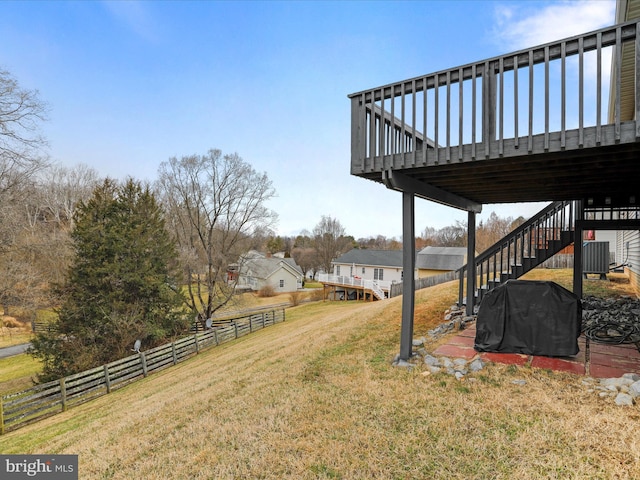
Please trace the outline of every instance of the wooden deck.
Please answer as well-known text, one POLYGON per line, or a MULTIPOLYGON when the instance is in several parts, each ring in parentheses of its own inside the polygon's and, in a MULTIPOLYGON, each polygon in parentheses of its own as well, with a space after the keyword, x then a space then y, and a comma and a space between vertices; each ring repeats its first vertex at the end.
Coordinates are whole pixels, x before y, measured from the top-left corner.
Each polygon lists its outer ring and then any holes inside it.
POLYGON ((634 204, 639 193, 640 171, 638 167, 640 126, 635 119, 639 118, 640 104, 632 101, 632 109, 620 99, 640 97, 640 80, 631 85, 623 81, 622 56, 636 56, 634 78, 639 79, 640 23, 630 22, 571 38, 352 94, 352 136, 351 173, 421 197, 467 210, 479 211, 481 204, 585 199, 596 197, 597 203, 634 204), (612 72, 606 60, 610 57, 614 60, 612 72))

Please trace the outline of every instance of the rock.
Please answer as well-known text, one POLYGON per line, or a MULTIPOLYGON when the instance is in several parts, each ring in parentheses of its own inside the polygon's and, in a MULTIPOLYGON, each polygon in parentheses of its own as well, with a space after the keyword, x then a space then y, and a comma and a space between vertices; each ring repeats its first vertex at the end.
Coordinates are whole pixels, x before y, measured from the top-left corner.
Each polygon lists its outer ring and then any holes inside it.
POLYGON ((632 406, 633 404, 633 399, 630 395, 623 393, 619 393, 616 397, 614 402, 618 405, 623 406, 632 406))
POLYGON ((451 368, 455 365, 454 364, 448 357, 442 357, 441 360, 441 365, 446 368, 451 368))
POLYGON ((415 365, 404 360, 397 360, 399 361, 395 364, 397 367, 411 369, 415 367, 415 365))
POLYGON ((436 366, 428 366, 428 370, 433 374, 437 374, 437 373, 441 372, 442 369, 440 367, 436 366))
POLYGON ((640 396, 640 380, 635 382, 629 387, 629 395, 633 397, 634 398, 636 398, 640 396))
POLYGON ((431 355, 428 354, 424 356, 424 362, 426 365, 433 366, 440 366, 441 364, 439 359, 431 355))
POLYGON ((413 339, 412 344, 412 346, 422 346, 425 342, 426 338, 422 337, 420 338, 413 339))
POLYGON ((521 379, 516 379, 511 382, 512 384, 522 386, 526 385, 527 382, 525 380, 521 379))
POLYGON ((620 388, 623 384, 628 386, 635 382, 629 378, 619 377, 621 378, 607 378, 601 379, 600 384, 606 387, 613 386, 620 388))
POLYGON ((629 379, 633 381, 634 382, 636 382, 640 380, 640 375, 639 375, 635 373, 626 373, 622 375, 622 378, 629 379))
POLYGON ((464 374, 463 373, 459 371, 455 371, 454 376, 455 376, 457 380, 461 380, 464 376, 464 374))
POLYGON ((473 360, 469 366, 471 372, 476 372, 481 370, 484 368, 485 364, 481 358, 475 358, 477 359, 473 360))
POLYGON ((453 360, 454 367, 455 366, 464 366, 468 363, 467 362, 465 359, 461 358, 457 358, 453 360))

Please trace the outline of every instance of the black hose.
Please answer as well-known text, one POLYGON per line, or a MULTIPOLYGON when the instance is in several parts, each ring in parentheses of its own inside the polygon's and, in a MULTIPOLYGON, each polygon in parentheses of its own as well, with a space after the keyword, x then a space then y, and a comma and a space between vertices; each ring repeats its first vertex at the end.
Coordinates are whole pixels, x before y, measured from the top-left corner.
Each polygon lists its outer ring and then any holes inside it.
POLYGON ((637 343, 636 341, 631 339, 632 336, 640 333, 640 329, 636 325, 609 322, 605 323, 600 323, 584 328, 583 332, 586 337, 595 342, 610 344, 637 343), (618 335, 609 335, 611 330, 617 331, 618 335))

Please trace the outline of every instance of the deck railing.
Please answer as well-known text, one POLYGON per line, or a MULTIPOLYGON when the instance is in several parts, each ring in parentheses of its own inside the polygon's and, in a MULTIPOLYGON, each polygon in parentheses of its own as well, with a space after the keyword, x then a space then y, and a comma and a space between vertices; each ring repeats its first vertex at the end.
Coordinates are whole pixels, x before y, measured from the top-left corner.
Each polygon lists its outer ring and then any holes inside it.
MULTIPOLYGON (((640 104, 636 99, 633 109, 623 112, 621 101, 621 74, 623 49, 635 49, 635 79, 639 78, 640 47, 639 24, 634 21, 540 46, 352 94, 352 133, 351 174, 364 175, 389 169, 407 169, 441 164, 601 146, 636 141, 640 131, 634 119, 640 117, 640 104), (614 89, 613 103, 609 105, 609 78, 614 89), (608 65, 611 56, 614 60, 613 72, 608 65), (605 117, 608 110, 612 112, 610 123, 605 117)), ((630 93, 640 99, 640 81, 636 81, 630 93)))
MULTIPOLYGON (((475 258, 475 269, 477 296, 478 303, 486 292, 510 279, 518 278, 532 268, 544 262, 573 241, 575 236, 576 204, 572 201, 560 201, 552 203, 475 258)), ((459 276, 459 305, 467 298, 464 290, 467 265, 458 270, 459 276)))
POLYGON ((319 274, 318 281, 322 283, 328 283, 346 286, 350 286, 362 288, 374 291, 376 290, 385 292, 389 292, 391 285, 391 281, 375 280, 369 280, 351 276, 341 276, 329 274, 319 274))

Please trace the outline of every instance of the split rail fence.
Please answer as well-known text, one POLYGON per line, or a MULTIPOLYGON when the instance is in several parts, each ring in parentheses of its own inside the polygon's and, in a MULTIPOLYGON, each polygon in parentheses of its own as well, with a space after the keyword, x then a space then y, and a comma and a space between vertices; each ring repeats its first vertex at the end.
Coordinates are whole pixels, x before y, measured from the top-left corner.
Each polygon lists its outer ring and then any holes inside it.
POLYGON ((183 361, 205 349, 233 340, 271 325, 285 321, 285 313, 284 309, 265 311, 237 318, 226 325, 188 336, 174 342, 141 352, 96 368, 65 377, 58 380, 38 385, 19 392, 0 396, 0 434, 7 432, 49 416, 65 411, 69 408, 109 393, 134 381, 146 377, 150 374, 171 366, 183 361))

